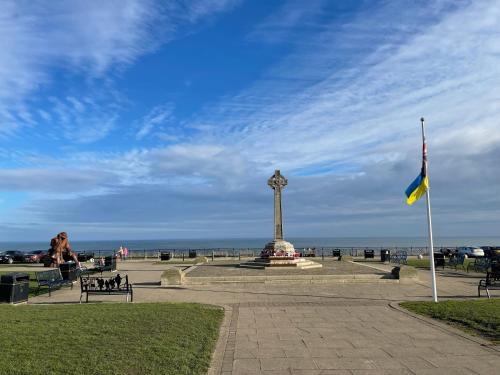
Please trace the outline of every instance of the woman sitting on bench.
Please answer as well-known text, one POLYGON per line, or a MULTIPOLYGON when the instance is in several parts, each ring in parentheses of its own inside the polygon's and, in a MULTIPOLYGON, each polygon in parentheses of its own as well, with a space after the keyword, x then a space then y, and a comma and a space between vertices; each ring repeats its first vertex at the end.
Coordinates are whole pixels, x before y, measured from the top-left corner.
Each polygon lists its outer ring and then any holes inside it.
POLYGON ((60 232, 56 237, 52 238, 50 245, 49 254, 52 260, 51 267, 59 267, 60 264, 69 261, 74 261, 77 267, 80 268, 80 264, 77 257, 76 253, 73 252, 68 240, 67 232, 60 232))

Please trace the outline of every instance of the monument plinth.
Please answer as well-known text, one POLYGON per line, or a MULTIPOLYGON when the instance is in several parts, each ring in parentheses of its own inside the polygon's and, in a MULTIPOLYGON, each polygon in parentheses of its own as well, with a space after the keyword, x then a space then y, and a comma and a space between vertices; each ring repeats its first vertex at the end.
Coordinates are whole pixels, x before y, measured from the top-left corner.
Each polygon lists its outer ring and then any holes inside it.
POLYGON ((288 183, 287 179, 281 175, 279 170, 276 170, 273 176, 269 177, 268 184, 274 191, 274 240, 266 244, 261 253, 260 257, 251 262, 240 264, 240 267, 254 268, 277 267, 312 268, 322 267, 323 265, 300 257, 300 254, 296 252, 293 245, 283 239, 283 225, 282 216, 281 193, 283 189, 288 183))

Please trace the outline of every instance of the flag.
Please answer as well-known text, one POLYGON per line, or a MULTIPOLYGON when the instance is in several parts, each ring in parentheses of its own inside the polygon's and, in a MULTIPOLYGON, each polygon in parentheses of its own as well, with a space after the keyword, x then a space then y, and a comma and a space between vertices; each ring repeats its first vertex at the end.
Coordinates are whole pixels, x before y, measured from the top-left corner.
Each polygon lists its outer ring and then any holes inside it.
POLYGON ((427 151, 426 146, 425 139, 424 137, 423 144, 422 167, 420 173, 412 183, 408 187, 405 192, 407 199, 407 204, 411 205, 423 196, 429 187, 429 183, 427 173, 427 151))

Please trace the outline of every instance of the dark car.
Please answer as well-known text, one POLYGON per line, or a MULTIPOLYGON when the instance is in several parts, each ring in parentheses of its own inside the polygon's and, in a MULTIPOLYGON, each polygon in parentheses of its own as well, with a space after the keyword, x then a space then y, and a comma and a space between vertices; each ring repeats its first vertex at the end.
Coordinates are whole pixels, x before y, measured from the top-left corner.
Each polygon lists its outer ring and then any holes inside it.
POLYGON ((36 250, 34 251, 24 255, 24 261, 30 263, 40 263, 42 259, 47 253, 46 251, 42 250, 36 250))
POLYGON ((15 262, 24 262, 25 256, 23 252, 11 250, 12 251, 6 251, 0 254, 0 263, 6 263, 11 264, 15 262))
POLYGON ((500 258, 500 247, 496 246, 483 246, 481 247, 483 250, 486 258, 500 258))

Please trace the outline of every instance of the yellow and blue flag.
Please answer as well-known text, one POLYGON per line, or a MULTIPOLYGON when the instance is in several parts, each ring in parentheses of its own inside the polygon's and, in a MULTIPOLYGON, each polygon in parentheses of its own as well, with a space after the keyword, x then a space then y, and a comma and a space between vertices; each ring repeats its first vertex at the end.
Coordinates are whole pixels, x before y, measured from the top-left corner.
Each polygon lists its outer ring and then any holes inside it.
POLYGON ((426 144, 424 138, 423 145, 423 149, 422 166, 420 174, 417 177, 408 187, 405 192, 407 199, 407 204, 411 205, 423 196, 429 187, 429 183, 427 173, 427 153, 426 144))

